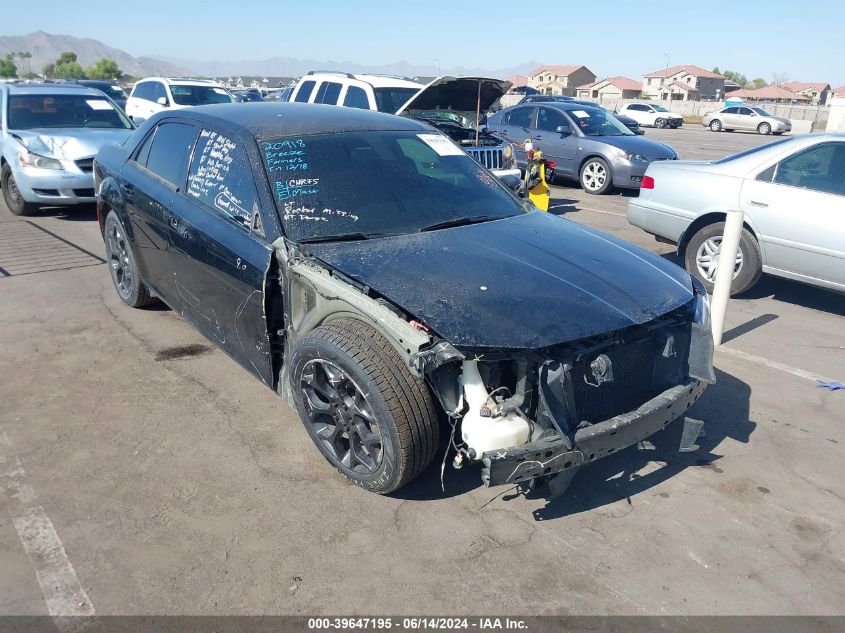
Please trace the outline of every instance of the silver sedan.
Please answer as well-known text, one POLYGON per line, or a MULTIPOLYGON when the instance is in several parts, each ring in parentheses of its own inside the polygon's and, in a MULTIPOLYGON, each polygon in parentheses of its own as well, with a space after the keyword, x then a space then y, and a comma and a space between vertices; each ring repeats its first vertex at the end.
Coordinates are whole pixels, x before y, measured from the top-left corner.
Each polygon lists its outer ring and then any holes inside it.
POLYGON ((791 121, 787 118, 772 115, 762 108, 758 107, 739 106, 725 107, 718 111, 707 113, 702 119, 702 124, 715 132, 740 130, 757 132, 764 135, 773 134, 777 135, 791 131, 791 121))
POLYGON ((675 243, 688 271, 699 278, 711 292, 720 261, 720 250, 726 210, 739 209, 745 213, 745 226, 740 242, 740 250, 734 264, 733 295, 749 289, 764 272, 839 291, 845 291, 845 134, 812 134, 785 138, 717 161, 675 161, 650 163, 638 197, 628 201, 628 222, 658 237, 675 243))

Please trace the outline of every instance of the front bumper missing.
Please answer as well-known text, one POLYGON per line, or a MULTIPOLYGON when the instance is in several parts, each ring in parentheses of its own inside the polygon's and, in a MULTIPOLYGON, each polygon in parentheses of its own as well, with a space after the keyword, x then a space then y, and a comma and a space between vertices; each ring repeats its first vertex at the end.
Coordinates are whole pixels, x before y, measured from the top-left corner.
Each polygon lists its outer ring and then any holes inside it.
POLYGON ((485 452, 482 457, 483 466, 482 479, 487 486, 517 483, 539 477, 554 475, 575 470, 580 466, 637 443, 663 429, 683 414, 700 397, 707 384, 693 378, 683 384, 668 389, 634 410, 578 430, 570 437, 557 437, 547 440, 541 440, 522 445, 485 452))

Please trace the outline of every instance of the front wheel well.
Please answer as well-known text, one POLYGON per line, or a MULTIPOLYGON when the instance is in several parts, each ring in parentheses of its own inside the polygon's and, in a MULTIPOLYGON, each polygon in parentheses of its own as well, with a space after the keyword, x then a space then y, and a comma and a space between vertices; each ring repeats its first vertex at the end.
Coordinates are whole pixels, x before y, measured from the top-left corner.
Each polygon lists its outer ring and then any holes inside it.
POLYGON ((575 177, 580 178, 581 171, 586 162, 594 158, 598 158, 604 161, 607 165, 611 175, 611 179, 613 179, 613 173, 612 162, 606 157, 599 153, 591 153, 583 158, 580 163, 575 177))
MULTIPOLYGON (((720 222, 724 222, 726 218, 726 212, 709 212, 695 219, 686 229, 678 241, 678 247, 677 252, 680 257, 684 256, 688 244, 691 238, 703 227, 720 222)), ((756 233, 750 225, 744 221, 743 223, 744 227, 754 238, 759 243, 756 233)))

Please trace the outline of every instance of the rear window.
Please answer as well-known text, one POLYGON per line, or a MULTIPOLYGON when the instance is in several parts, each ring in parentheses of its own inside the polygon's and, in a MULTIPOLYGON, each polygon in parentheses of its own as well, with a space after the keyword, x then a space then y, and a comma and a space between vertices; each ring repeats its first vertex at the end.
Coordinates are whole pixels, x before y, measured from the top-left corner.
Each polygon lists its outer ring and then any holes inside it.
POLYGON ((86 95, 14 95, 9 97, 8 108, 8 128, 15 130, 26 130, 40 128, 90 128, 113 129, 132 129, 132 125, 125 115, 106 98, 86 95))
POLYGON ((395 114, 403 105, 421 90, 417 88, 374 88, 374 94, 378 111, 391 114, 395 114))

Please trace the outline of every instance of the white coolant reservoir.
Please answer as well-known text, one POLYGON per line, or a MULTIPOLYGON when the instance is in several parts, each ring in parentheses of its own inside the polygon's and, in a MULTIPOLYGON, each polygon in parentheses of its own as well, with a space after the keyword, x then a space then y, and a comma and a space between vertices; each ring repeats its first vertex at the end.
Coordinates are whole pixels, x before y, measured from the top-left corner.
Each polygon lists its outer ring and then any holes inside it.
POLYGON ((489 395, 480 375, 476 361, 464 361, 462 365, 464 393, 469 410, 462 419, 461 428, 463 441, 467 444, 467 448, 473 450, 478 460, 487 451, 521 445, 528 441, 530 430, 528 421, 513 412, 499 417, 482 417, 481 409, 488 404, 489 395))

